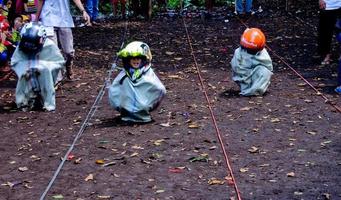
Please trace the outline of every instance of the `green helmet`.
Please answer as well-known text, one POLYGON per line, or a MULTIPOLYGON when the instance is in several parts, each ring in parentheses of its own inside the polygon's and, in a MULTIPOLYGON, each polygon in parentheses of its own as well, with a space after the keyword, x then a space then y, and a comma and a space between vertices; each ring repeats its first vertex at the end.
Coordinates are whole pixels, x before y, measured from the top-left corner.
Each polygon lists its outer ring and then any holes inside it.
POLYGON ((140 57, 145 57, 148 62, 151 62, 152 58, 152 55, 149 47, 146 43, 138 41, 134 41, 130 43, 124 48, 120 51, 119 51, 117 55, 121 58, 140 57))

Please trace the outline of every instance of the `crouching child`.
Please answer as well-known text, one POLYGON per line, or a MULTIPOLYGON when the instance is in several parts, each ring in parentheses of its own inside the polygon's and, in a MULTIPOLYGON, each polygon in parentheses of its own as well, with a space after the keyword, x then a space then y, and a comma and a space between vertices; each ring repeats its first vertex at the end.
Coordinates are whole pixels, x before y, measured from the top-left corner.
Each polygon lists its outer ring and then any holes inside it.
POLYGON ((56 106, 55 97, 55 85, 57 82, 57 75, 64 67, 64 59, 59 49, 52 40, 46 38, 46 30, 39 22, 31 22, 24 25, 21 31, 21 40, 11 59, 11 65, 18 78, 16 89, 16 103, 18 108, 22 108, 24 110, 30 110, 36 108, 41 108, 50 111, 55 110, 56 106))
POLYGON ((154 110, 159 104, 166 93, 166 89, 154 72, 151 66, 152 55, 149 47, 146 43, 135 41, 130 43, 118 53, 118 57, 122 59, 124 69, 117 75, 109 89, 109 100, 111 105, 120 112, 122 121, 133 122, 141 122, 143 123, 151 121, 150 111, 154 110))
POLYGON ((265 44, 265 37, 262 31, 256 28, 249 28, 244 31, 241 37, 240 43, 240 47, 235 50, 234 55, 231 61, 232 70, 233 74, 233 79, 240 87, 240 94, 244 96, 250 96, 263 95, 266 91, 269 85, 272 74, 273 68, 272 61, 266 49, 264 48, 265 44))

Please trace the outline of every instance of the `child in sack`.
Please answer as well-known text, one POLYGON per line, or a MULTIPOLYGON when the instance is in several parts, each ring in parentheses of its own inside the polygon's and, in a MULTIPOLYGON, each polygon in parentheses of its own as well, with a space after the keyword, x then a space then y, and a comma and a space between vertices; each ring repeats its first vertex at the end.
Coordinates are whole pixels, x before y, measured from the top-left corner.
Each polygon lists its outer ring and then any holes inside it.
POLYGON ((49 111, 55 110, 56 105, 55 100, 55 86, 58 74, 64 67, 65 61, 57 45, 51 40, 47 38, 45 29, 39 22, 31 22, 24 25, 21 31, 21 40, 11 59, 11 65, 18 78, 16 89, 16 103, 18 108, 22 108, 24 110, 29 110, 37 107, 41 107, 46 110, 49 111))
POLYGON ((272 61, 266 49, 264 48, 265 44, 265 37, 263 33, 260 29, 254 28, 247 28, 241 37, 240 43, 240 47, 235 50, 231 63, 233 74, 233 79, 240 87, 240 94, 244 96, 250 96, 263 95, 266 91, 269 85, 272 74, 273 68, 272 61))
POLYGON ((146 43, 135 41, 130 43, 117 54, 122 60, 124 69, 117 75, 109 89, 109 100, 111 105, 120 112, 122 121, 135 122, 150 122, 151 120, 150 111, 154 110, 159 104, 166 93, 166 89, 154 72, 151 66, 152 55, 149 47, 146 43))

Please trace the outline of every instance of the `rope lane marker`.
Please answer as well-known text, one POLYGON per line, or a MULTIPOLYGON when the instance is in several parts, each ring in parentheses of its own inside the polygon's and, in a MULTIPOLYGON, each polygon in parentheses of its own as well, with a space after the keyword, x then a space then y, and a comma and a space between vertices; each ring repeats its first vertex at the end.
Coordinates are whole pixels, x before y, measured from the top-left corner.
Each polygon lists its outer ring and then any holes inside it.
MULTIPOLYGON (((66 153, 63 158, 54 174, 51 179, 48 185, 42 194, 40 198, 40 200, 44 200, 48 192, 51 188, 56 179, 65 163, 69 154, 71 153, 76 143, 81 136, 84 132, 89 122, 96 112, 98 107, 98 103, 100 103, 104 95, 106 90, 105 90, 108 86, 108 84, 110 84, 112 73, 115 69, 117 65, 117 61, 118 59, 117 55, 115 55, 113 61, 114 61, 111 65, 108 75, 95 100, 87 115, 80 128, 71 145, 66 153)), ((125 29, 123 34, 122 41, 120 48, 121 50, 124 45, 126 37, 128 23, 129 22, 125 21, 125 29)))
POLYGON ((237 185, 236 180, 233 173, 232 166, 230 163, 224 144, 220 131, 218 127, 216 119, 206 90, 199 66, 198 65, 196 57, 194 53, 193 46, 190 38, 188 29, 184 17, 182 17, 183 22, 186 33, 188 43, 195 66, 197 70, 198 77, 200 84, 202 90, 204 94, 211 117, 213 125, 214 125, 216 134, 220 144, 220 146, 224 156, 225 163, 227 167, 226 172, 227 170, 227 174, 231 179, 231 181, 227 183, 229 184, 233 184, 234 189, 236 193, 236 196, 238 200, 242 200, 241 195, 237 185))

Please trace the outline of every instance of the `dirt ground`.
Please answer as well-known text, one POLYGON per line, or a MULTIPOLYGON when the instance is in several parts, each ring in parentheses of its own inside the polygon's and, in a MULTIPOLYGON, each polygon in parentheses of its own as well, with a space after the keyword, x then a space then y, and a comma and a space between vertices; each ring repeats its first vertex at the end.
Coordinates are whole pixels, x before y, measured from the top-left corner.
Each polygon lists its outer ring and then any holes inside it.
MULTIPOLYGON (((226 17, 225 13, 204 21, 199 18, 185 18, 196 58, 205 83, 205 89, 209 96, 242 199, 254 200, 319 199, 341 199, 341 147, 340 114, 331 104, 341 105, 340 97, 333 92, 336 82, 336 61, 327 67, 316 64, 316 30, 295 17, 302 17, 298 11, 294 16, 278 10, 267 10, 261 15, 241 20, 251 27, 259 27, 265 32, 275 71, 267 94, 262 97, 242 97, 238 95, 238 87, 231 79, 230 61, 244 27, 236 17, 226 17), (274 52, 282 57, 329 99, 329 104, 297 76, 276 56, 274 52)), ((127 24, 126 41, 140 40, 149 44, 153 54, 153 67, 167 89, 167 95, 158 109, 152 113, 153 123, 141 125, 126 125, 118 122, 119 113, 109 106, 107 92, 98 105, 96 113, 92 117, 48 193, 46 199, 227 199, 237 199, 234 189, 227 180, 228 172, 205 99, 200 85, 182 19, 159 16, 150 21, 131 21, 127 24)), ((122 42, 126 23, 122 21, 102 22, 98 27, 75 28, 74 33, 77 58, 75 64, 76 75, 80 80, 62 85, 57 92, 57 109, 53 112, 34 111, 24 112, 17 110, 14 102, 16 78, 12 76, 9 80, 0 83, 0 121, 1 125, 0 156, 0 200, 39 199, 77 134, 107 77, 107 72, 122 42)), ((317 15, 311 15, 307 21, 316 25, 317 15)))

